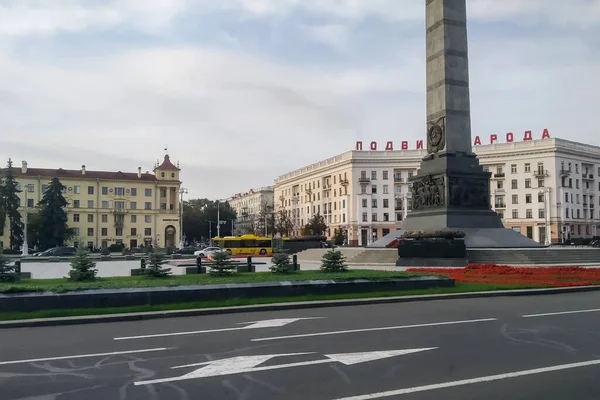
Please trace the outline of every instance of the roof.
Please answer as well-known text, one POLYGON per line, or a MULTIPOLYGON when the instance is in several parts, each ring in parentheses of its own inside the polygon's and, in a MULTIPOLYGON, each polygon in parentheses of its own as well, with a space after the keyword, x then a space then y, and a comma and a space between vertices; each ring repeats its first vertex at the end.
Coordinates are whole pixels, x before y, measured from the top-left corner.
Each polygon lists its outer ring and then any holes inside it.
POLYGON ((163 162, 155 169, 164 170, 169 170, 178 171, 180 170, 177 166, 173 165, 168 154, 165 154, 163 162))
POLYGON ((157 181, 155 174, 143 173, 138 178, 138 173, 104 171, 96 171, 86 170, 84 175, 81 170, 68 170, 60 168, 58 169, 31 168, 27 168, 27 173, 22 173, 22 168, 16 167, 12 169, 15 177, 22 177, 26 176, 31 177, 45 177, 52 178, 54 177, 63 178, 115 180, 144 181, 157 181))

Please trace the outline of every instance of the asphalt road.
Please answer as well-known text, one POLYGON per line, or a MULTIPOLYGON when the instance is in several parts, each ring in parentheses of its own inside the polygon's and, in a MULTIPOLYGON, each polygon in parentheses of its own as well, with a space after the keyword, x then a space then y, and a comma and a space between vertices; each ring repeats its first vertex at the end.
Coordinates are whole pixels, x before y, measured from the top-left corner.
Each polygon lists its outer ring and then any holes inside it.
POLYGON ((441 399, 450 400, 493 399, 600 400, 600 292, 577 294, 422 302, 291 311, 237 314, 103 324, 0 330, 0 400, 154 400, 258 400, 277 399, 294 400, 441 399))

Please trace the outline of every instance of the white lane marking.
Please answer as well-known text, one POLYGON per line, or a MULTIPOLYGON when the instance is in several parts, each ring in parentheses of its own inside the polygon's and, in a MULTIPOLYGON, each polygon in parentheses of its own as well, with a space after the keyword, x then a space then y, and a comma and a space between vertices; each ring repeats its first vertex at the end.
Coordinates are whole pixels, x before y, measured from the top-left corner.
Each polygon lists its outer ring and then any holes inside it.
POLYGON ((426 348, 384 351, 334 354, 327 354, 325 359, 259 367, 259 365, 275 357, 292 356, 308 354, 315 354, 313 353, 300 353, 280 354, 249 356, 240 356, 219 360, 172 367, 172 369, 177 369, 196 366, 203 365, 204 367, 181 376, 143 381, 135 382, 134 386, 146 385, 202 378, 254 372, 297 367, 337 362, 346 365, 351 365, 393 357, 425 351, 437 349, 437 347, 432 348, 426 348))
POLYGON ((414 393, 454 387, 513 378, 537 374, 584 367, 596 365, 600 365, 600 360, 594 360, 592 361, 566 364, 548 367, 533 369, 501 374, 468 379, 437 384, 427 385, 389 391, 348 397, 334 399, 336 400, 369 400, 414 393))
POLYGON ((87 358, 108 356, 117 355, 133 354, 140 353, 162 351, 169 350, 169 348, 153 348, 151 349, 145 349, 124 351, 90 354, 76 355, 66 356, 52 357, 32 359, 18 360, 4 361, 0 361, 0 365, 19 364, 35 362, 48 361, 63 360, 70 359, 87 358))
POLYGON ((563 315, 570 314, 585 313, 596 312, 600 312, 600 309, 588 309, 586 310, 578 310, 568 311, 558 312, 546 313, 536 314, 524 315, 521 317, 526 318, 539 317, 544 316, 563 315))
POLYGON ((247 322, 237 324, 251 324, 243 327, 227 328, 206 330, 202 330, 182 332, 178 332, 155 334, 124 337, 119 337, 113 339, 117 341, 122 340, 140 339, 151 338, 173 336, 193 335, 198 334, 233 331, 279 327, 283 326, 302 320, 309 320, 327 318, 325 317, 306 317, 304 318, 298 318, 276 319, 260 321, 247 322))
POLYGON ((336 331, 321 332, 315 333, 302 334, 283 336, 259 338, 253 339, 250 341, 264 341, 297 338, 321 336, 354 333, 378 331, 391 330, 438 326, 463 324, 493 321, 496 321, 496 318, 487 318, 485 319, 466 320, 458 321, 453 321, 430 323, 399 326, 394 326, 371 328, 336 331))

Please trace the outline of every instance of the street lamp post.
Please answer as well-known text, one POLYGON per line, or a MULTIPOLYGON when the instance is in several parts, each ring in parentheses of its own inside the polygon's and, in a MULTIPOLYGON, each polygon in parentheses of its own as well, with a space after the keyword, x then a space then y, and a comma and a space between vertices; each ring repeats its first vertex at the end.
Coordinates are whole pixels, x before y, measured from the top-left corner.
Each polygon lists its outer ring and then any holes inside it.
POLYGON ((185 244, 184 242, 183 221, 183 210, 184 206, 183 199, 184 194, 188 194, 188 189, 186 188, 180 188, 179 191, 180 197, 180 201, 179 205, 180 209, 180 244, 179 248, 183 248, 185 244))
POLYGON ((28 184, 24 185, 24 191, 25 195, 24 196, 24 235, 22 249, 22 255, 23 257, 28 256, 28 238, 27 240, 28 232, 28 201, 27 194, 30 187, 34 185, 31 184, 28 184))
POLYGON ((217 207, 217 237, 220 237, 220 227, 221 223, 220 218, 220 205, 219 200, 216 201, 217 207))

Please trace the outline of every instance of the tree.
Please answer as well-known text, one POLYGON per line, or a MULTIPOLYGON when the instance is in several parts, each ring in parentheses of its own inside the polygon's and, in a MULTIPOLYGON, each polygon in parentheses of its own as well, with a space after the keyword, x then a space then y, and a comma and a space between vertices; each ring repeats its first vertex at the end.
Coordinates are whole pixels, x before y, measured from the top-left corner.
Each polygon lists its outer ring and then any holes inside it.
POLYGON ((232 274, 238 268, 235 264, 231 262, 226 252, 222 251, 216 251, 212 256, 212 260, 213 262, 210 266, 209 273, 213 275, 223 276, 232 274))
POLYGON ((292 266, 289 255, 283 247, 282 243, 279 243, 274 251, 271 262, 273 264, 268 268, 274 273, 287 273, 291 271, 292 266))
POLYGON ((334 234, 333 241, 335 245, 340 246, 344 244, 345 238, 344 234, 342 230, 336 228, 334 232, 334 234))
POLYGON ((40 209, 40 225, 39 240, 40 248, 44 250, 52 247, 61 246, 74 235, 74 230, 67 227, 68 215, 65 208, 69 204, 62 194, 65 188, 58 178, 54 177, 50 182, 48 187, 39 203, 40 209))
POLYGON ((42 226, 41 214, 38 212, 29 212, 27 220, 27 238, 28 246, 32 248, 39 246, 39 239, 40 233, 42 226))
POLYGON ((12 161, 9 158, 5 175, 0 186, 0 195, 1 209, 3 210, 4 218, 8 218, 9 228, 9 248, 12 250, 16 250, 20 249, 23 243, 24 235, 23 229, 24 227, 19 210, 20 200, 18 193, 22 192, 18 188, 18 184, 14 176, 12 161))
POLYGON ((165 268, 162 266, 166 263, 165 254, 161 251, 157 251, 156 249, 152 249, 152 250, 148 252, 148 261, 145 269, 143 270, 145 275, 148 277, 157 278, 161 278, 169 276, 171 273, 171 268, 165 268))
POLYGON ((71 269, 68 274, 70 280, 75 281, 91 281, 95 280, 98 270, 95 268, 96 264, 90 257, 88 252, 84 250, 79 250, 71 262, 71 269))
POLYGON ((347 266, 345 258, 340 250, 331 249, 323 255, 322 259, 321 270, 325 272, 342 272, 347 270, 347 266))
POLYGON ((261 204, 259 213, 256 219, 255 224, 255 230, 254 234, 258 236, 270 236, 274 235, 276 231, 275 216, 273 212, 273 206, 265 201, 261 204))
POLYGON ((10 259, 4 255, 0 247, 0 282, 13 282, 18 279, 15 268, 14 264, 11 264, 10 259))
POLYGON ((327 225, 323 216, 318 213, 313 215, 306 225, 302 229, 302 234, 306 236, 322 236, 327 229, 327 225))
POLYGON ((282 237, 289 237, 293 231, 294 226, 293 222, 290 218, 289 214, 284 210, 278 210, 277 215, 275 229, 278 234, 282 237))
MULTIPOLYGON (((211 236, 217 237, 217 229, 216 225, 217 219, 217 202, 207 199, 192 199, 184 202, 183 209, 183 229, 187 240, 195 240, 199 241, 204 238, 207 239, 211 236)), ((221 236, 231 236, 231 220, 237 220, 236 212, 230 206, 228 202, 219 202, 218 208, 219 210, 219 217, 221 221, 225 221, 220 230, 221 236)))

